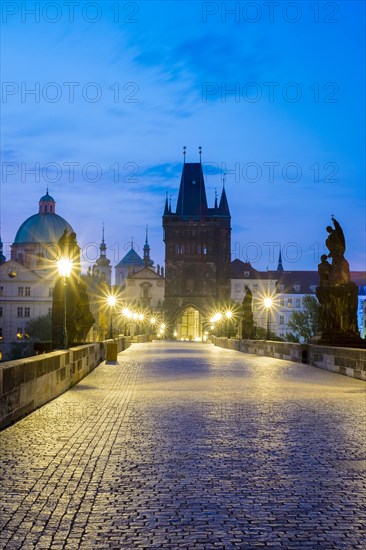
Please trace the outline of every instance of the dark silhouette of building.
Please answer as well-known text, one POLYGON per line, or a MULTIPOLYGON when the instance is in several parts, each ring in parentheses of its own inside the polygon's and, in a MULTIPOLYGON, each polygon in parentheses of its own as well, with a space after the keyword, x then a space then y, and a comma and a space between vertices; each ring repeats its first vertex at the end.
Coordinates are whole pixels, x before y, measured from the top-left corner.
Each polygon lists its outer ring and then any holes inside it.
POLYGON ((163 224, 165 248, 165 310, 169 329, 178 338, 196 339, 201 337, 204 329, 204 323, 208 321, 210 313, 230 299, 230 282, 231 218, 224 185, 223 187, 220 202, 215 198, 214 208, 208 208, 202 165, 201 163, 184 163, 182 173, 176 211, 173 212, 167 198, 163 217, 163 224))

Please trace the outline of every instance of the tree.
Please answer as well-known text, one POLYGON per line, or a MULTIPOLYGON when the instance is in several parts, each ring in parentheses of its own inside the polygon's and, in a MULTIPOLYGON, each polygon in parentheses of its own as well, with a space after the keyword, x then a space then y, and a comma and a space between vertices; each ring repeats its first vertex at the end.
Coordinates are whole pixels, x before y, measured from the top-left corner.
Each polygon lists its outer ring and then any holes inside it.
MULTIPOLYGON (((254 339, 259 340, 267 340, 268 333, 266 328, 264 328, 260 326, 255 326, 254 329, 255 335, 254 339)), ((269 340, 272 341, 284 341, 284 339, 280 337, 275 333, 271 330, 269 333, 269 340)))
POLYGON ((316 334, 320 332, 320 307, 317 299, 307 294, 303 299, 303 304, 304 308, 303 311, 294 311, 291 316, 288 323, 289 328, 293 330, 295 334, 307 342, 316 334))
POLYGON ((25 327, 25 331, 33 341, 51 341, 52 337, 51 322, 51 315, 46 315, 35 318, 28 321, 25 327))
POLYGON ((288 332, 285 336, 285 340, 288 342, 297 343, 299 343, 300 340, 298 335, 297 335, 292 332, 288 332))

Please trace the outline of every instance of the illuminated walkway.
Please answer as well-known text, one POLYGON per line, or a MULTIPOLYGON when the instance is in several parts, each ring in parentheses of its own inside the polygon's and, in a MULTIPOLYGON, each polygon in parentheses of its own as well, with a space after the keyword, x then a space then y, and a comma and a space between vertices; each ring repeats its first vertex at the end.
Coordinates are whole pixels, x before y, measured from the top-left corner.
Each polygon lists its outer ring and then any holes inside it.
POLYGON ((0 434, 1 458, 1 548, 129 549, 140 548, 258 548, 360 548, 365 532, 365 477, 362 467, 365 463, 365 383, 300 364, 242 354, 203 344, 137 344, 119 355, 119 366, 102 365, 72 390, 0 434))

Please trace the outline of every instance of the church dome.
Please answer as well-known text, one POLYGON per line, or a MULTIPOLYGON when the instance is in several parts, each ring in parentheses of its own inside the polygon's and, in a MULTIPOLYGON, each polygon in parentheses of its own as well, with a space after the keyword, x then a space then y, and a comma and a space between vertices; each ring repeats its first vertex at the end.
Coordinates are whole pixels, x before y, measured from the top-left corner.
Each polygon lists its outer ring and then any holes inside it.
POLYGON ((11 259, 21 264, 30 269, 47 269, 54 266, 54 262, 57 260, 59 252, 57 245, 60 238, 65 234, 71 235, 75 233, 71 225, 63 218, 56 213, 56 201, 48 194, 48 188, 46 193, 39 201, 39 209, 38 213, 31 216, 22 223, 17 232, 13 243, 11 247, 11 259))
POLYGON ((14 244, 33 243, 56 243, 62 235, 65 229, 67 229, 69 233, 74 232, 72 226, 63 218, 57 214, 53 213, 43 214, 41 212, 30 217, 22 223, 17 232, 15 237, 14 244))
POLYGON ((28 243, 56 243, 62 235, 66 228, 68 233, 75 232, 69 223, 55 212, 56 203, 54 199, 48 194, 48 188, 46 194, 39 199, 39 212, 25 220, 18 230, 13 244, 16 245, 28 243))

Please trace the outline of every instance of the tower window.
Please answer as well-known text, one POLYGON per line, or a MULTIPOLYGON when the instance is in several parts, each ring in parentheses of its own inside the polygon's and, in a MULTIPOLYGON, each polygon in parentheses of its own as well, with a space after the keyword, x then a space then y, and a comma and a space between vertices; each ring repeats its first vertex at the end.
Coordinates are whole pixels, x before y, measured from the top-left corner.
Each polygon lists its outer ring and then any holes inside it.
POLYGON ((29 319, 30 315, 30 307, 25 307, 24 310, 24 317, 28 317, 29 319))
POLYGON ((17 317, 23 317, 23 307, 18 307, 17 310, 17 317))
POLYGON ((19 286, 18 289, 18 296, 23 296, 24 294, 24 288, 23 286, 19 286))
POLYGON ((25 287, 25 294, 23 295, 28 296, 32 295, 31 294, 31 288, 29 287, 25 287))

